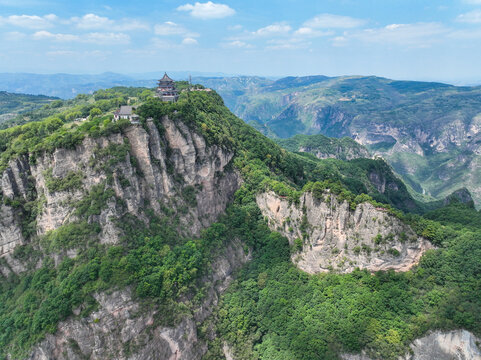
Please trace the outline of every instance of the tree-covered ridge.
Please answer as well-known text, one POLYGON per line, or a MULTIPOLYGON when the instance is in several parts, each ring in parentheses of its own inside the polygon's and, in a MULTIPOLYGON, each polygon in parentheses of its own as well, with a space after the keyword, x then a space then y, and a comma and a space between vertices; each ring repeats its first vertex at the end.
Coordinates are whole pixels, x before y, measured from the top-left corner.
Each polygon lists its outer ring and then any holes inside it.
POLYGON ((41 107, 46 104, 50 104, 59 98, 50 97, 42 95, 37 95, 19 94, 0 91, 0 127, 5 122, 15 117, 17 114, 31 111, 41 107))
POLYGON ((340 139, 334 138, 330 138, 321 134, 313 135, 305 135, 299 134, 287 139, 274 139, 278 144, 284 148, 292 152, 308 152, 313 154, 320 158, 336 158, 342 160, 350 160, 356 158, 370 158, 371 156, 366 148, 350 138, 346 137, 340 139))
POLYGON ((52 151, 56 148, 71 148, 79 144, 85 136, 103 137, 128 125, 128 121, 113 122, 113 113, 120 105, 131 104, 139 104, 154 93, 150 90, 143 88, 114 88, 107 90, 100 90, 91 95, 79 95, 74 99, 65 101, 57 100, 34 111, 18 116, 12 123, 18 122, 25 125, 12 126, 0 131, 0 171, 3 171, 11 159, 22 155, 30 154, 34 155, 42 151, 52 151))
MULTIPOLYGON (((224 340, 234 347, 237 355, 247 359, 316 359, 335 358, 343 351, 358 352, 365 347, 380 358, 392 358, 404 352, 410 342, 430 329, 463 327, 480 335, 479 307, 481 248, 479 228, 459 230, 434 213, 429 219, 399 212, 400 203, 391 195, 382 194, 370 183, 368 175, 372 169, 382 173, 386 164, 381 161, 363 159, 347 162, 335 159, 321 160, 309 154, 294 154, 280 147, 233 115, 215 92, 183 92, 177 104, 163 103, 149 96, 149 91, 139 89, 138 112, 143 127, 150 117, 162 133, 161 118, 166 115, 185 124, 204 137, 210 145, 227 148, 235 153, 232 164, 242 176, 243 182, 226 214, 196 238, 178 237, 178 209, 165 207, 159 217, 148 206, 143 214, 149 218, 148 225, 128 214, 116 222, 125 235, 120 245, 112 246, 100 244, 98 223, 87 221, 113 200, 119 208, 124 206, 106 182, 94 188, 77 203, 73 204, 78 221, 64 225, 40 238, 31 230, 31 243, 15 249, 15 257, 31 266, 29 271, 0 281, 0 358, 8 353, 18 358, 25 356, 31 346, 49 332, 55 332, 58 322, 72 315, 74 308, 81 308, 81 318, 99 306, 92 296, 95 292, 131 286, 137 299, 160 309, 156 324, 172 325, 201 301, 205 285, 200 280, 209 270, 211 262, 220 249, 234 239, 240 239, 253 254, 253 261, 247 265, 224 298, 214 321, 218 337, 211 345, 207 358, 217 358, 224 340), (309 276, 298 270, 290 261, 291 249, 286 239, 269 230, 255 201, 256 192, 272 190, 294 202, 305 190, 316 194, 329 190, 354 206, 361 202, 370 201, 391 211, 413 226, 416 233, 429 239, 441 248, 427 254, 418 267, 404 274, 381 272, 375 275, 358 271, 348 275, 333 274, 309 276), (57 267, 51 259, 54 254, 72 248, 79 249, 76 258, 65 258, 57 267), (39 270, 35 266, 39 257, 44 259, 39 270), (393 206, 377 204, 377 199, 393 206)), ((121 134, 132 125, 127 122, 112 122, 110 113, 116 106, 116 95, 109 100, 101 98, 80 106, 88 106, 88 119, 80 122, 63 119, 70 110, 66 108, 57 116, 2 131, 1 165, 4 169, 12 157, 23 156, 34 162, 36 154, 60 147, 76 147, 86 137, 101 137, 115 132, 121 134), (102 111, 97 101, 112 100, 111 107, 102 111)), ((112 173, 131 150, 126 143, 97 154, 98 167, 107 166, 112 173)), ((79 181, 81 174, 73 172, 61 180, 50 176, 45 174, 52 191, 67 191, 79 181)), ((39 203, 16 200, 14 205, 35 212, 39 203)), ((464 217, 474 216, 476 210, 468 209, 464 217)))
POLYGON ((57 99, 48 103, 40 108, 25 112, 6 122, 0 125, 0 129, 4 129, 12 126, 25 124, 29 122, 40 121, 52 117, 56 117, 65 122, 71 122, 75 120, 88 117, 92 108, 98 108, 104 113, 109 112, 121 105, 135 104, 154 94, 150 89, 140 88, 115 87, 107 90, 98 90, 91 95, 81 94, 72 99, 66 100, 57 99))

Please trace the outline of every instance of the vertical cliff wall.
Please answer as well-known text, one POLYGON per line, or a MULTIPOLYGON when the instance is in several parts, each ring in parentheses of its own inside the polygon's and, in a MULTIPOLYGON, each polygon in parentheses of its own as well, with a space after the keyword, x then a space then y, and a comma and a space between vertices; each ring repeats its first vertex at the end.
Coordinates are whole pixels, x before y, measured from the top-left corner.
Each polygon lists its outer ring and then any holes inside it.
MULTIPOLYGON (((234 153, 216 145, 208 146, 203 138, 180 121, 173 121, 165 116, 158 127, 151 121, 146 123, 146 128, 139 126, 129 126, 123 134, 113 134, 107 137, 96 138, 88 137, 74 149, 57 149, 52 153, 46 153, 33 159, 26 156, 11 161, 1 178, 1 192, 3 200, 0 206, 0 256, 17 269, 11 256, 16 246, 27 243, 32 235, 42 235, 76 219, 76 204, 96 186, 105 186, 104 191, 113 190, 113 197, 99 215, 94 215, 88 220, 99 222, 103 231, 100 238, 103 243, 117 243, 120 234, 112 221, 127 212, 147 222, 143 210, 150 208, 160 215, 165 208, 181 210, 179 231, 185 235, 198 235, 201 229, 211 224, 226 207, 240 183, 240 177, 229 165, 234 153), (25 211, 25 203, 29 203, 29 211, 25 211), (28 225, 35 234, 28 234, 28 225)), ((2 267, 4 275, 10 272, 8 268, 2 267)))
MULTIPOLYGON (((152 214, 169 219, 181 236, 198 236, 202 229, 212 224, 225 209, 240 185, 240 177, 232 165, 233 151, 217 145, 208 145, 205 139, 181 121, 164 116, 158 123, 149 120, 145 125, 131 125, 121 132, 102 137, 87 137, 78 145, 70 149, 61 148, 35 156, 29 155, 11 160, 8 167, 1 176, 0 229, 0 272, 4 276, 25 271, 30 266, 38 267, 50 257, 56 265, 66 256, 75 257, 78 248, 89 245, 72 242, 65 248, 46 248, 42 240, 69 224, 98 225, 98 234, 85 241, 98 241, 104 244, 118 244, 124 234, 117 221, 127 215, 136 218, 139 226, 148 226, 152 214), (16 254, 21 245, 29 245, 38 255, 33 262, 26 261, 16 254)), ((212 263, 213 271, 200 281, 205 285, 202 300, 197 299, 195 303, 187 296, 181 300, 185 302, 185 312, 173 324, 162 318, 158 308, 138 301, 130 288, 93 293, 99 307, 87 315, 81 315, 81 308, 74 310, 75 315, 58 324, 56 333, 47 336, 31 353, 30 359, 199 359, 206 350, 206 340, 198 337, 198 326, 210 315, 218 300, 219 295, 229 283, 233 272, 249 259, 242 243, 233 239, 212 263)))
POLYGON ((271 192, 257 195, 257 202, 263 214, 268 219, 271 230, 279 232, 288 238, 291 245, 298 250, 292 257, 293 262, 301 269, 311 274, 330 271, 349 272, 358 267, 372 271, 393 269, 397 271, 405 271, 417 263, 424 252, 432 247, 429 242, 416 236, 412 229, 397 218, 381 208, 376 208, 370 203, 359 204, 353 212, 347 202, 338 200, 337 196, 326 192, 324 198, 320 200, 313 197, 311 193, 303 193, 298 204, 291 203, 286 199, 280 197, 271 192))

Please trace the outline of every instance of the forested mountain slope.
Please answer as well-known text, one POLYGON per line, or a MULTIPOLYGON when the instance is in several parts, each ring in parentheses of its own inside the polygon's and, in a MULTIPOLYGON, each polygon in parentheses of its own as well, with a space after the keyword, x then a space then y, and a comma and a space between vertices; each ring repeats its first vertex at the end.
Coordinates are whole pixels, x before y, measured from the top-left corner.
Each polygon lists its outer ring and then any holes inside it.
POLYGON ((0 91, 0 125, 6 121, 10 120, 16 116, 20 113, 24 113, 38 108, 46 104, 52 103, 53 101, 59 99, 41 95, 29 95, 23 94, 9 93, 4 91, 0 91))
POLYGON ((384 157, 414 190, 438 198, 442 198, 458 188, 467 187, 478 205, 481 201, 481 156, 481 87, 460 87, 439 83, 388 80, 384 78, 353 76, 328 78, 320 76, 316 77, 287 78, 248 89, 230 107, 234 113, 269 136, 285 138, 298 134, 321 134, 338 138, 347 136, 368 147, 371 152, 384 157))
POLYGON ((472 336, 481 335, 480 298, 481 228, 471 220, 480 215, 473 207, 454 201, 423 217, 408 212, 422 208, 401 185, 381 187, 377 178, 390 177, 382 160, 360 159, 347 162, 288 152, 234 116, 215 92, 183 92, 177 104, 159 102, 148 89, 116 88, 65 102, 55 111, 46 108, 33 113, 39 120, 0 131, 1 204, 0 209, 0 358, 59 359, 151 359, 153 354, 160 359, 326 359, 363 351, 374 358, 393 359, 406 353, 414 340, 426 335, 429 330, 465 329, 472 336), (326 247, 322 252, 322 264, 332 255, 332 267, 306 273, 296 256, 308 253, 324 239, 342 239, 348 247, 326 247), (112 122, 112 111, 126 102, 136 107, 142 123, 134 126, 125 120, 112 122), (272 195, 280 204, 270 208, 281 223, 271 222, 261 199, 272 195), (363 264, 376 262, 378 258, 383 260, 382 270, 371 274, 363 264), (370 177, 373 168, 379 177, 370 177), (338 266, 346 256, 345 267, 338 266), (459 216, 448 216, 454 210, 459 216))
POLYGON ((340 139, 327 137, 321 134, 313 135, 301 135, 299 134, 287 139, 283 139, 279 138, 275 140, 279 145, 292 152, 307 152, 312 154, 321 159, 330 158, 334 158, 342 160, 350 160, 358 158, 370 158, 372 157, 367 149, 349 137, 345 137, 340 139))

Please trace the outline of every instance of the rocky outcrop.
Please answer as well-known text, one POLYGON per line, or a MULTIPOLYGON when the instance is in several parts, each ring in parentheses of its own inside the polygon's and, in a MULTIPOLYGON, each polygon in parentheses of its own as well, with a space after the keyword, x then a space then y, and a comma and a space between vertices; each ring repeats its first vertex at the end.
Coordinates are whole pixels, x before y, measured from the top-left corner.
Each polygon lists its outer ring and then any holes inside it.
POLYGON ((0 257, 4 256, 12 252, 16 246, 24 243, 24 238, 22 233, 21 224, 21 212, 11 206, 0 204, 0 257))
POLYGON ((360 158, 370 158, 371 156, 367 150, 362 147, 356 148, 339 146, 333 153, 314 148, 306 147, 300 147, 299 150, 301 152, 306 152, 314 154, 317 158, 322 159, 336 159, 347 160, 347 161, 360 158))
POLYGON ((450 195, 445 198, 443 202, 443 205, 448 205, 454 202, 459 202, 465 204, 474 204, 471 194, 468 189, 464 188, 460 188, 462 189, 457 190, 450 195))
MULTIPOLYGON (((40 266, 44 257, 51 257, 57 265, 64 256, 76 257, 78 248, 62 249, 50 254, 45 253, 24 266, 14 255, 17 245, 30 244, 37 250, 44 250, 37 239, 70 222, 83 221, 100 224, 99 242, 106 244, 117 244, 122 234, 116 221, 126 214, 134 216, 141 222, 148 224, 149 220, 145 210, 149 209, 159 216, 175 215, 180 235, 196 236, 222 213, 240 185, 240 176, 231 164, 234 153, 224 147, 206 144, 205 139, 178 119, 173 120, 165 116, 157 124, 150 120, 143 126, 132 125, 117 133, 102 137, 87 137, 74 148, 59 148, 49 153, 37 154, 35 158, 27 156, 12 160, 2 175, 0 186, 0 273, 6 276, 13 272, 22 272, 29 266, 40 266), (78 212, 79 203, 98 190, 109 194, 96 211, 82 214, 78 212)), ((50 359, 200 359, 207 349, 206 340, 198 338, 198 326, 211 314, 219 299, 219 295, 229 284, 233 272, 249 259, 242 243, 233 238, 212 264, 212 271, 201 278, 203 300, 193 299, 186 295, 181 306, 186 308, 173 325, 164 318, 172 314, 162 313, 163 308, 138 301, 129 288, 93 294, 98 304, 97 309, 86 316, 81 313, 81 308, 74 311, 75 315, 58 324, 57 332, 46 336, 45 340, 36 346, 30 356, 31 360, 50 359)), ((101 197, 96 194, 95 202, 101 197)))
POLYGON ((240 177, 232 167, 227 167, 233 156, 233 152, 215 145, 208 146, 203 138, 180 121, 173 121, 166 116, 161 120, 161 132, 154 123, 149 120, 145 129, 140 126, 130 126, 124 133, 98 138, 86 137, 81 144, 72 149, 57 149, 52 153, 45 153, 32 162, 26 157, 13 160, 1 176, 1 194, 5 200, 0 207, 0 256, 11 262, 11 254, 15 246, 26 243, 22 230, 25 215, 19 209, 18 202, 33 201, 39 209, 35 219, 37 232, 40 235, 76 220, 75 203, 85 197, 95 185, 103 184, 114 190, 115 196, 123 206, 116 205, 116 201, 110 201, 101 214, 92 216, 89 220, 99 222, 102 228, 101 241, 105 243, 117 243, 119 234, 112 221, 127 212, 147 221, 142 212, 147 206, 161 216, 163 208, 184 209, 180 214, 181 231, 187 235, 198 235, 201 229, 211 224, 224 210, 240 183, 240 177), (48 186, 49 181, 65 179, 72 174, 79 177, 80 184, 55 190, 48 186), (128 145, 128 152, 119 155, 114 149, 128 145))
POLYGON ((418 262, 423 253, 432 246, 427 240, 417 237, 411 228, 382 208, 377 208, 369 203, 360 203, 353 212, 347 202, 338 200, 337 196, 326 192, 323 199, 318 200, 310 193, 303 193, 297 205, 270 192, 258 194, 256 201, 263 214, 268 220, 271 230, 278 231, 288 238, 291 245, 298 249, 298 252, 292 255, 292 260, 301 269, 312 274, 330 271, 335 271, 346 273, 358 268, 373 271, 393 269, 397 271, 406 271, 418 262))
MULTIPOLYGON (((473 334, 465 330, 455 330, 457 331, 443 332, 439 331, 431 333, 422 338, 416 339, 410 346, 410 352, 398 360, 481 360, 481 351, 479 346, 480 342, 473 334)), ((342 354, 342 360, 371 360, 371 358, 365 354, 356 355, 346 354, 342 354)))
POLYGON ((243 244, 234 240, 217 259, 212 265, 212 273, 203 278, 203 283, 209 284, 206 295, 200 306, 195 307, 174 326, 159 325, 165 315, 134 300, 130 289, 94 295, 100 307, 85 318, 72 318, 59 324, 57 332, 53 335, 48 335, 44 341, 35 347, 29 360, 46 360, 53 359, 64 360, 98 359, 175 360, 189 360, 200 359, 207 350, 206 340, 198 337, 197 328, 211 313, 218 302, 220 293, 231 283, 233 272, 250 259, 250 254, 245 254, 243 244))

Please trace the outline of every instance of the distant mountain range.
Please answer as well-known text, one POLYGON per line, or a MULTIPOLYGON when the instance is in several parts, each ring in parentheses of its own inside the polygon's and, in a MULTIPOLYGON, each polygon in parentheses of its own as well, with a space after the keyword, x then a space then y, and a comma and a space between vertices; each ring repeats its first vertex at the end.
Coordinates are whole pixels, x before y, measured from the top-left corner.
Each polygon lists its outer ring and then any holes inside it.
POLYGON ((112 73, 106 73, 95 75, 52 74, 9 73, 0 73, 0 90, 16 93, 33 94, 37 95, 40 94, 67 99, 72 98, 81 93, 91 93, 98 89, 109 88, 115 86, 144 86, 151 87, 155 85, 155 80, 140 80, 129 76, 112 73))
POLYGON ((23 94, 9 93, 4 91, 0 91, 0 124, 15 117, 18 114, 33 110, 58 99, 58 98, 41 95, 29 95, 23 94))
MULTIPOLYGON (((157 79, 162 78, 163 72, 138 73, 136 74, 126 75, 110 72, 106 72, 101 74, 95 74, 91 75, 87 74, 43 74, 21 73, 0 73, 0 91, 28 94, 53 96, 65 99, 69 99, 74 97, 78 94, 90 94, 99 89, 104 89, 116 86, 154 87, 157 79)), ((176 80, 187 80, 190 74, 195 77, 204 76, 227 76, 220 73, 183 72, 175 71, 168 74, 176 80)))

